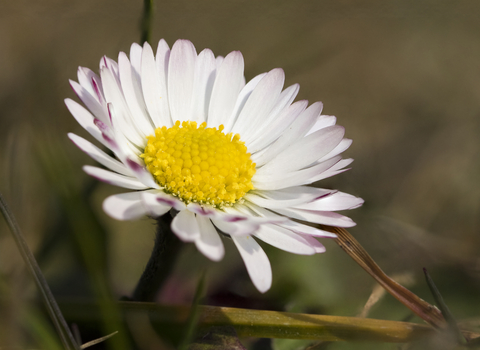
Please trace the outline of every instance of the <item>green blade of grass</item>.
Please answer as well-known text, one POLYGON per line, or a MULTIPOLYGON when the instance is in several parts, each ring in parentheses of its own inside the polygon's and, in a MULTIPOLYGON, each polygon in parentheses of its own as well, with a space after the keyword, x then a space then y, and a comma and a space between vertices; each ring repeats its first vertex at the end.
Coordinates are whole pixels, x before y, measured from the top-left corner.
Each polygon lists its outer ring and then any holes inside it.
POLYGON ((34 280, 39 290, 43 300, 64 347, 68 350, 74 349, 78 350, 80 349, 73 336, 63 316, 61 311, 56 302, 45 278, 34 256, 30 250, 21 232, 20 228, 8 206, 2 194, 0 192, 0 209, 9 227, 16 244, 26 265, 31 273, 34 280))
POLYGON ((433 296, 435 301, 445 318, 449 327, 448 329, 455 337, 459 344, 465 345, 467 342, 465 338, 461 332, 453 316, 448 307, 444 301, 442 296, 435 284, 433 280, 425 268, 423 270, 425 275, 426 281, 433 296))
POLYGON ((196 289, 192 305, 190 314, 188 318, 185 331, 185 335, 182 342, 178 348, 181 350, 186 350, 193 339, 195 335, 195 331, 198 326, 198 322, 200 314, 199 305, 202 297, 203 297, 205 290, 205 278, 206 274, 203 272, 196 289))

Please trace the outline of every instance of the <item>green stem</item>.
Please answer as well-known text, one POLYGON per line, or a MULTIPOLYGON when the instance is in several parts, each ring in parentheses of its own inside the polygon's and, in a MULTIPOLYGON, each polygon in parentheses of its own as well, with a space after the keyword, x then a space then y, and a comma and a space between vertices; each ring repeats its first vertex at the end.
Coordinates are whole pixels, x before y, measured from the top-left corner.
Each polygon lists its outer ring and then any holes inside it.
POLYGON ((170 273, 172 269, 181 246, 181 242, 171 230, 170 226, 172 221, 171 215, 167 214, 157 219, 157 228, 155 244, 149 260, 132 296, 132 300, 137 301, 153 301, 157 293, 170 273))
POLYGON ((141 23, 141 44, 148 42, 150 43, 151 30, 153 14, 153 0, 144 0, 144 9, 142 18, 141 23))
MULTIPOLYGON (((197 306, 199 331, 207 330, 212 327, 233 326, 240 337, 252 337, 294 339, 304 339, 330 341, 363 341, 405 343, 435 335, 435 330, 427 325, 376 319, 293 313, 209 306, 197 306)), ((183 326, 187 323, 192 311, 191 306, 183 306, 163 305, 152 303, 124 302, 117 303, 124 319, 128 319, 133 315, 147 315, 155 329, 166 331, 172 337, 178 336, 183 337, 183 326)), ((93 324, 99 320, 97 304, 89 302, 65 302, 62 306, 69 318, 82 322, 93 324)))

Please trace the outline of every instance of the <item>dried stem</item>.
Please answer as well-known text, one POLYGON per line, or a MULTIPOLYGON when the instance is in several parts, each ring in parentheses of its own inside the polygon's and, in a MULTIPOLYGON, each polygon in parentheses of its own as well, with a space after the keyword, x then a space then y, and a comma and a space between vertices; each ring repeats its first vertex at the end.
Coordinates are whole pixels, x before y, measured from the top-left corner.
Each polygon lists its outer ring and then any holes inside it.
POLYGON ((445 319, 439 309, 425 301, 401 285, 396 282, 388 276, 382 270, 369 255, 366 251, 350 233, 343 228, 333 227, 323 227, 327 230, 337 234, 336 243, 357 263, 379 283, 383 287, 393 296, 425 321, 436 328, 446 329, 447 325, 445 319))

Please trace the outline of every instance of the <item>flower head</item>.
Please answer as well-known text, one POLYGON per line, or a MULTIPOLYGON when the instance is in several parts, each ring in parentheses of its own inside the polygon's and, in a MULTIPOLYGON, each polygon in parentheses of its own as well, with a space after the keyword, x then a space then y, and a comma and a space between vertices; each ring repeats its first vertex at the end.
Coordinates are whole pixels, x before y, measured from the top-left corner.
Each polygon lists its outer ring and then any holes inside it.
POLYGON ((204 255, 215 261, 223 259, 224 247, 218 231, 230 236, 241 254, 251 279, 259 291, 264 292, 270 288, 272 280, 271 266, 257 239, 292 253, 308 255, 324 252, 326 248, 314 237, 335 237, 330 233, 299 221, 347 228, 356 224, 350 219, 333 211, 359 207, 364 200, 342 192, 305 186, 344 171, 352 159, 342 159, 340 154, 350 146, 352 140, 344 139, 344 128, 336 125, 336 117, 321 115, 322 104, 318 102, 309 106, 307 101, 293 102, 299 90, 298 83, 283 90, 284 72, 279 68, 257 76, 245 84, 243 56, 236 50, 225 57, 215 57, 208 48, 198 54, 190 41, 178 40, 171 48, 161 39, 155 56, 149 44, 132 44, 129 58, 121 51, 117 62, 106 57, 101 59, 99 76, 87 68, 78 68, 78 82, 71 81, 71 86, 87 108, 70 99, 65 101, 72 115, 99 142, 112 151, 116 158, 111 157, 88 141, 74 134, 68 135, 76 145, 109 170, 90 166, 83 167, 87 173, 107 183, 133 190, 108 197, 103 204, 104 210, 112 217, 121 220, 131 220, 146 215, 157 217, 172 211, 175 215, 171 229, 182 241, 193 242, 204 255))

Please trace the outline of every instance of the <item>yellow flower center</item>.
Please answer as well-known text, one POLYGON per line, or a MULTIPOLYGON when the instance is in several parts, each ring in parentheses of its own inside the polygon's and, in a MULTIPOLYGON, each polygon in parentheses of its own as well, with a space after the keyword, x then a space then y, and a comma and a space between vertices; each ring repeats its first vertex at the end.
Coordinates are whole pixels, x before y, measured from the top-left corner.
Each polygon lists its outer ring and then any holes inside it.
POLYGON ((180 124, 178 120, 173 127, 169 128, 164 126, 155 130, 155 136, 148 136, 148 142, 144 152, 141 156, 144 160, 147 168, 164 191, 177 197, 187 204, 191 202, 211 205, 217 207, 230 206, 241 199, 253 186, 251 180, 256 171, 246 147, 240 139, 240 134, 223 134, 224 125, 220 125, 218 128, 206 128, 205 122, 198 127, 196 122, 185 121, 180 124))

